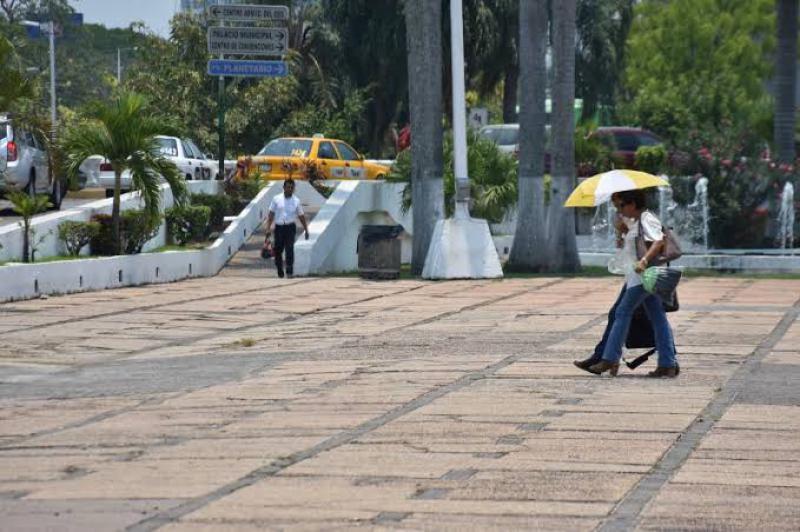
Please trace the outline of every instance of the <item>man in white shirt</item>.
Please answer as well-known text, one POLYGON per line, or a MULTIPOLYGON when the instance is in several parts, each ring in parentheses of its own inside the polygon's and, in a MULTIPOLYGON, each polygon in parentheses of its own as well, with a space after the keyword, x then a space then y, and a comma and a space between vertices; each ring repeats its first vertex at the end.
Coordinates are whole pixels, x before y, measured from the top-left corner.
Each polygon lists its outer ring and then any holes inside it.
POLYGON ((285 249, 286 259, 286 273, 289 278, 293 278, 294 247, 296 232, 296 222, 299 218, 305 232, 305 239, 309 239, 308 225, 299 198, 293 195, 295 184, 294 179, 286 179, 283 184, 283 194, 276 195, 271 201, 268 214, 266 238, 270 237, 274 222, 275 232, 274 259, 279 278, 284 278, 283 254, 285 249))

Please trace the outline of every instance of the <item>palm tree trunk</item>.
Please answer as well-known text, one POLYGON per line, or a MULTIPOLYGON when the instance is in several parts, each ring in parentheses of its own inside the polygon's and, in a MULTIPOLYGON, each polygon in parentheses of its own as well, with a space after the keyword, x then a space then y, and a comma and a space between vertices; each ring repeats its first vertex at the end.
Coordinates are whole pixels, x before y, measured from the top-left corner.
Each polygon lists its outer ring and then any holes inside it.
POLYGON ((415 275, 421 274, 436 222, 443 217, 444 202, 443 189, 443 161, 442 128, 443 101, 442 90, 442 69, 441 2, 426 0, 408 0, 405 5, 409 82, 409 101, 412 136, 411 146, 412 166, 413 247, 411 271, 415 275))
POLYGON ((547 27, 548 23, 547 0, 520 0, 520 26, 519 48, 521 85, 526 88, 522 92, 519 121, 520 125, 520 147, 518 177, 517 225, 507 267, 509 271, 537 272, 543 270, 547 260, 547 251, 545 243, 543 177, 544 169, 546 70, 547 27))
POLYGON ((563 205, 575 184, 574 130, 575 66, 576 0, 563 0, 553 3, 553 43, 554 71, 552 91, 553 103, 552 123, 553 159, 552 186, 549 209, 548 224, 550 260, 548 266, 552 272, 574 272, 580 270, 580 261, 576 243, 574 211, 566 209, 563 205))
POLYGON ((30 218, 26 217, 23 220, 23 263, 30 263, 30 218))
POLYGON ((797 60, 798 18, 798 0, 776 0, 777 20, 777 36, 778 44, 776 56, 775 81, 775 102, 774 141, 779 161, 787 163, 793 163, 796 157, 794 139, 796 110, 797 60))
POLYGON ((121 245, 120 222, 120 206, 121 184, 121 170, 115 168, 115 178, 114 193, 112 207, 112 230, 113 246, 117 254, 121 254, 122 250, 121 245))

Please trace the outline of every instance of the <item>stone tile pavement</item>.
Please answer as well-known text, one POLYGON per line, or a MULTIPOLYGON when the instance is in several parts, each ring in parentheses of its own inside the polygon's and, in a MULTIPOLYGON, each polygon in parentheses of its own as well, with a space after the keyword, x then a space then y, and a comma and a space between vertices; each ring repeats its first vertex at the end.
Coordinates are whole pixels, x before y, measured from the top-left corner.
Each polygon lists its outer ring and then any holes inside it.
POLYGON ((800 281, 692 277, 681 285, 682 311, 671 315, 683 373, 675 381, 642 378, 653 362, 615 378, 591 376, 572 367, 571 360, 586 356, 602 332, 606 313, 620 286, 617 278, 543 278, 432 283, 413 280, 378 283, 345 278, 279 280, 266 275, 250 275, 246 265, 214 278, 0 305, 0 530, 471 530, 798 530, 800 517, 800 281))

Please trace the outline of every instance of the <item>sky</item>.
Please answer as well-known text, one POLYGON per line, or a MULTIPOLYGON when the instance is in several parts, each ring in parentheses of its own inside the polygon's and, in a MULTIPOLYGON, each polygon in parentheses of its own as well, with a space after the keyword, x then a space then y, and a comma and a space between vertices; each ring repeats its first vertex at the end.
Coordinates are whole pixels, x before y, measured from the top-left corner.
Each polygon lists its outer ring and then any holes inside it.
POLYGON ((84 13, 85 22, 102 24, 108 27, 117 27, 126 28, 134 21, 142 21, 152 30, 165 37, 169 35, 169 21, 176 11, 179 3, 177 0, 70 0, 70 3, 77 12, 84 13))

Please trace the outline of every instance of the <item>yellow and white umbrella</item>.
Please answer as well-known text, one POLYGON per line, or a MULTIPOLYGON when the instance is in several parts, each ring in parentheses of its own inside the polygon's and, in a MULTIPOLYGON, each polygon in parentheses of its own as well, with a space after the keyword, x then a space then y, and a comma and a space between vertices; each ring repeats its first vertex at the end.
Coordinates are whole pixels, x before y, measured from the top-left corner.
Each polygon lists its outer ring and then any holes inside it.
POLYGON ((614 192, 665 186, 669 186, 669 182, 662 178, 648 173, 632 170, 622 169, 605 172, 586 179, 574 190, 565 203, 565 207, 593 207, 606 202, 614 192))

